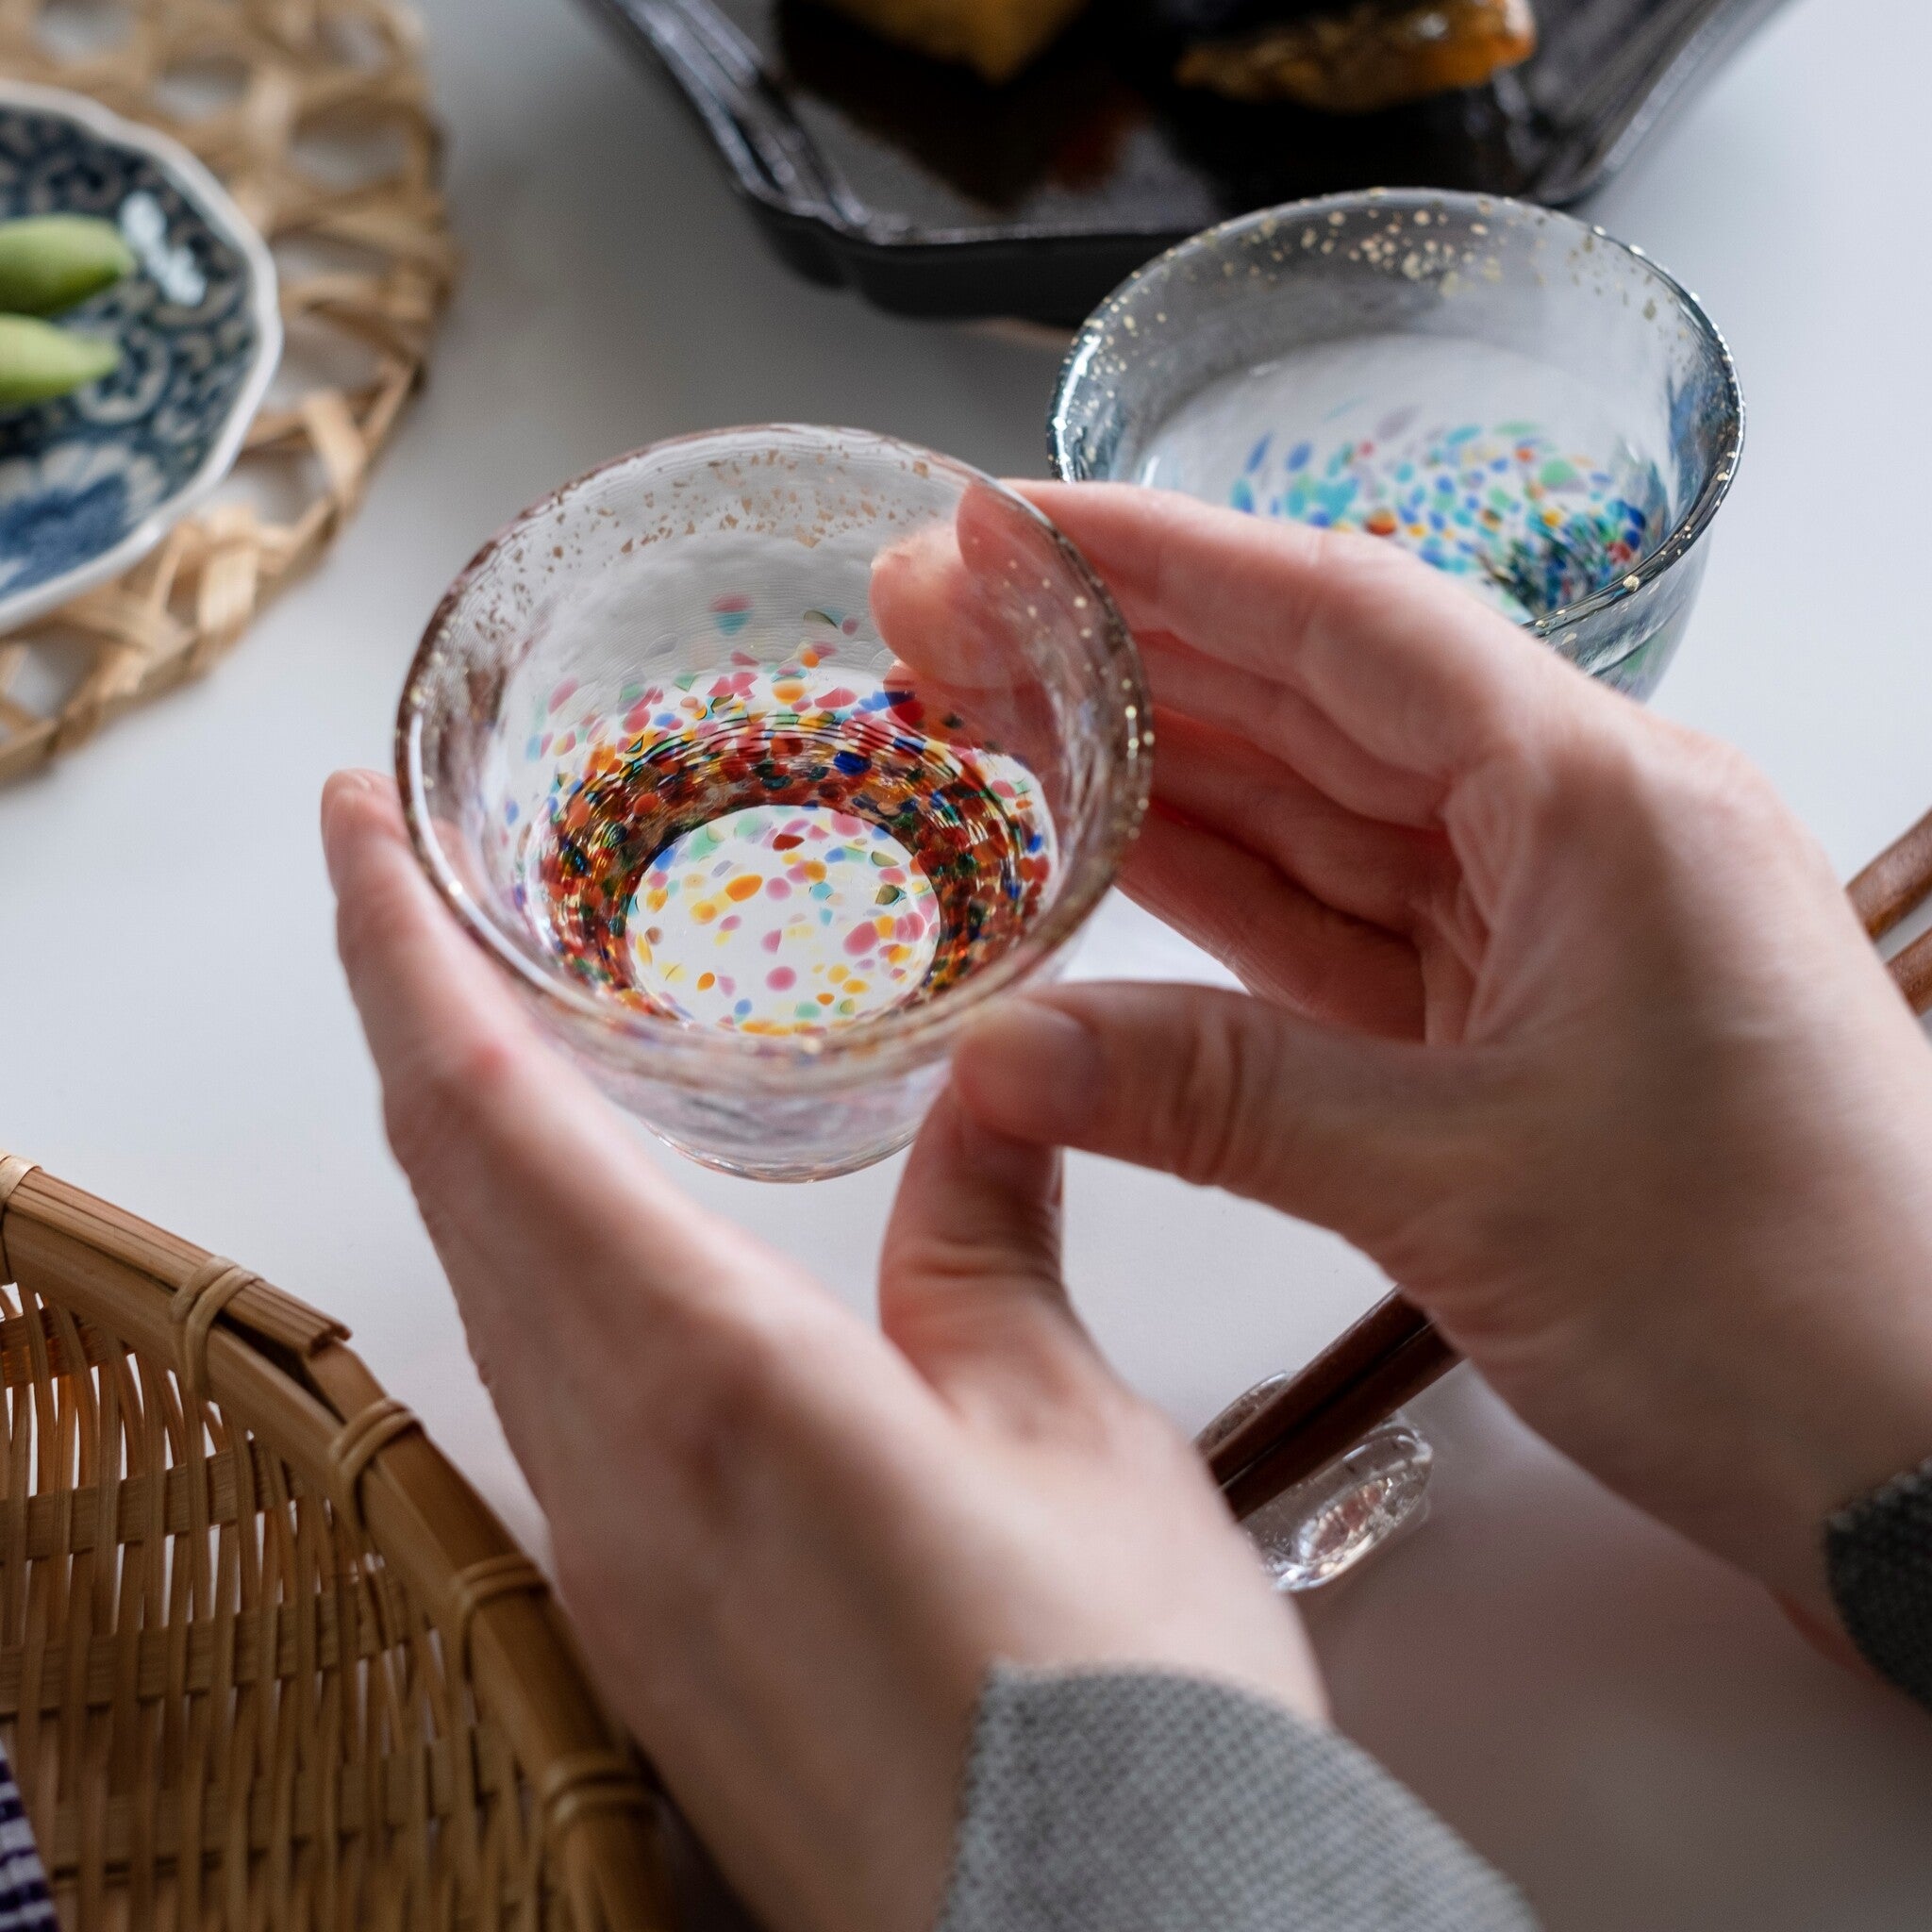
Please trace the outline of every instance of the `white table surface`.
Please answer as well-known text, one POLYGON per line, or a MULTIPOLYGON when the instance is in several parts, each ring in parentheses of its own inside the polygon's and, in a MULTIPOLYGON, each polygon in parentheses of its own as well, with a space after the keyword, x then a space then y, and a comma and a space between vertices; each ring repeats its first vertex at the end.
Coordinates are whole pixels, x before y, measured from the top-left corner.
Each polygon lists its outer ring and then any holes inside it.
MULTIPOLYGON (((319 786, 337 765, 386 763, 392 705, 414 639, 447 578, 503 519, 557 482, 627 446, 708 425, 787 417, 873 425, 941 447, 996 472, 1039 472, 1054 351, 984 330, 905 323, 792 279, 767 256, 685 118, 562 0, 441 0, 428 8, 434 80, 452 132, 450 188, 469 265, 432 375, 347 537, 209 680, 158 706, 46 775, 0 793, 0 1144, 253 1266, 350 1322, 364 1355, 533 1544, 541 1534, 470 1365, 444 1283, 380 1135, 374 1082, 332 953, 331 907, 313 826, 319 786)), ((1525 1886, 1554 1932, 1906 1928, 1932 1918, 1932 1721, 1815 1658, 1752 1589, 1633 1514, 1526 1434, 1463 1372, 1418 1405, 1441 1453, 1434 1517, 1423 1535, 1310 1609, 1341 1722, 1525 1886)), ((1924 203, 1932 18, 1921 0, 1797 0, 1593 208, 1594 218, 1650 250, 1701 292, 1736 350, 1751 408, 1749 445, 1690 639, 1658 707, 1740 743, 1766 767, 1847 874, 1932 801, 1932 662, 1920 592, 1927 547, 1918 471, 1932 417, 1924 203)), ((1260 1374, 1299 1361, 1381 1290, 1374 1271, 1327 1237, 1224 1198, 1083 1159, 1070 1176, 1070 1265, 1079 1304, 1120 1368, 1191 1426, 1260 1374)), ((810 1190, 764 1190, 678 1166, 694 1194, 788 1245, 863 1306, 894 1167, 810 1190)), ((1161 976, 1199 970, 1187 949, 1118 903, 1089 941, 1088 970, 1161 976)))

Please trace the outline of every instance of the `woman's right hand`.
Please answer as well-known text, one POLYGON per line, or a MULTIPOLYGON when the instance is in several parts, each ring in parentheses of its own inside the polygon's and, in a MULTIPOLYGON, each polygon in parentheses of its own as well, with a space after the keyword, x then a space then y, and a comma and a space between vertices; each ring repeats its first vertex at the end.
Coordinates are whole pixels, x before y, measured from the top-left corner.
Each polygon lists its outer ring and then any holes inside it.
POLYGON ((1535 1428, 1624 1495, 1815 1614, 1829 1615, 1820 1527, 1826 1513, 1932 1453, 1932 1053, 1855 921, 1821 851, 1742 758, 1592 684, 1525 634, 1391 546, 1213 510, 1178 497, 1106 486, 1037 486, 1029 492, 1106 577, 1143 645, 1158 708, 1156 808, 1124 879, 1129 892, 1229 963, 1254 997, 1185 987, 1077 986, 1007 1005, 976 1029, 957 1058, 956 1085, 981 1121, 1008 1134, 1082 1147, 1230 1189, 1338 1230, 1374 1257, 1535 1428))

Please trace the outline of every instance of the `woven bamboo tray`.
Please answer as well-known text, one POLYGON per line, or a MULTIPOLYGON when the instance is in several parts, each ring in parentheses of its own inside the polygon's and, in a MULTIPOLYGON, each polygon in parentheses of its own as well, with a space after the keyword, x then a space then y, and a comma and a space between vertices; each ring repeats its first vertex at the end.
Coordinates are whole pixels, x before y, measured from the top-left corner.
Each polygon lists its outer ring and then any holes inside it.
POLYGON ((7 1436, 0 1470, 0 1724, 65 1924, 289 1932, 297 1927, 515 1926, 658 1932, 672 1922, 659 1857, 659 1800, 596 1702, 543 1580, 407 1409, 386 1396, 334 1322, 253 1274, 8 1156, 0 1161, 0 1334, 7 1436))
POLYGON ((85 742, 109 721, 208 670, 242 638, 264 602, 322 555, 360 504, 369 471, 423 373, 457 262, 438 182, 440 141, 420 63, 420 33, 406 8, 385 0, 0 0, 0 74, 88 93, 127 118, 162 127, 206 162, 269 242, 277 260, 286 346, 278 381, 251 428, 232 483, 131 570, 0 641, 0 780, 17 776, 85 742))

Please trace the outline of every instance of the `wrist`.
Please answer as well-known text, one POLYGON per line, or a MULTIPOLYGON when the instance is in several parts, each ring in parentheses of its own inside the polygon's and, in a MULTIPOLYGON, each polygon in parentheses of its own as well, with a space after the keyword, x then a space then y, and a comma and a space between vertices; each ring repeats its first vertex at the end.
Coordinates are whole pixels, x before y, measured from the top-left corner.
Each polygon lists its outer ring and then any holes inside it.
POLYGON ((1786 1334, 1748 1329, 1730 1344, 1734 1377, 1723 1401, 1738 1405, 1731 1500, 1717 1502, 1718 1535, 1701 1538, 1756 1574, 1788 1603, 1818 1622, 1836 1627, 1840 1622, 1827 1562, 1827 1528, 1839 1515, 1932 1456, 1932 1243, 1908 1280, 1850 1276, 1824 1321, 1798 1323, 1786 1334))
POLYGON ((1834 1514, 1826 1523, 1824 1540, 1827 1574, 1840 1623, 1859 1658, 1885 1679, 1932 1709, 1932 1458, 1834 1514))

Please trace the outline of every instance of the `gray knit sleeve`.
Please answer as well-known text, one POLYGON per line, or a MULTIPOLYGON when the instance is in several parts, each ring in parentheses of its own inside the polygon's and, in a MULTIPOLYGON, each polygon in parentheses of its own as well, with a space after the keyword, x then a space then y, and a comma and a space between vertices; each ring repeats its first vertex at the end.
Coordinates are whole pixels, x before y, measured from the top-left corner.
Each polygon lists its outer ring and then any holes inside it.
POLYGON ((1921 1703, 1932 1708, 1932 1459, 1829 1518, 1825 1531, 1826 1566, 1831 1591, 1844 1628, 1872 1667, 1921 1703))
POLYGON ((1531 1932, 1535 1923, 1522 1898, 1447 1827, 1357 1747, 1252 1694, 1202 1679, 1143 1672, 1033 1673, 996 1668, 982 1692, 967 1772, 954 1872, 937 1932, 1531 1932))

